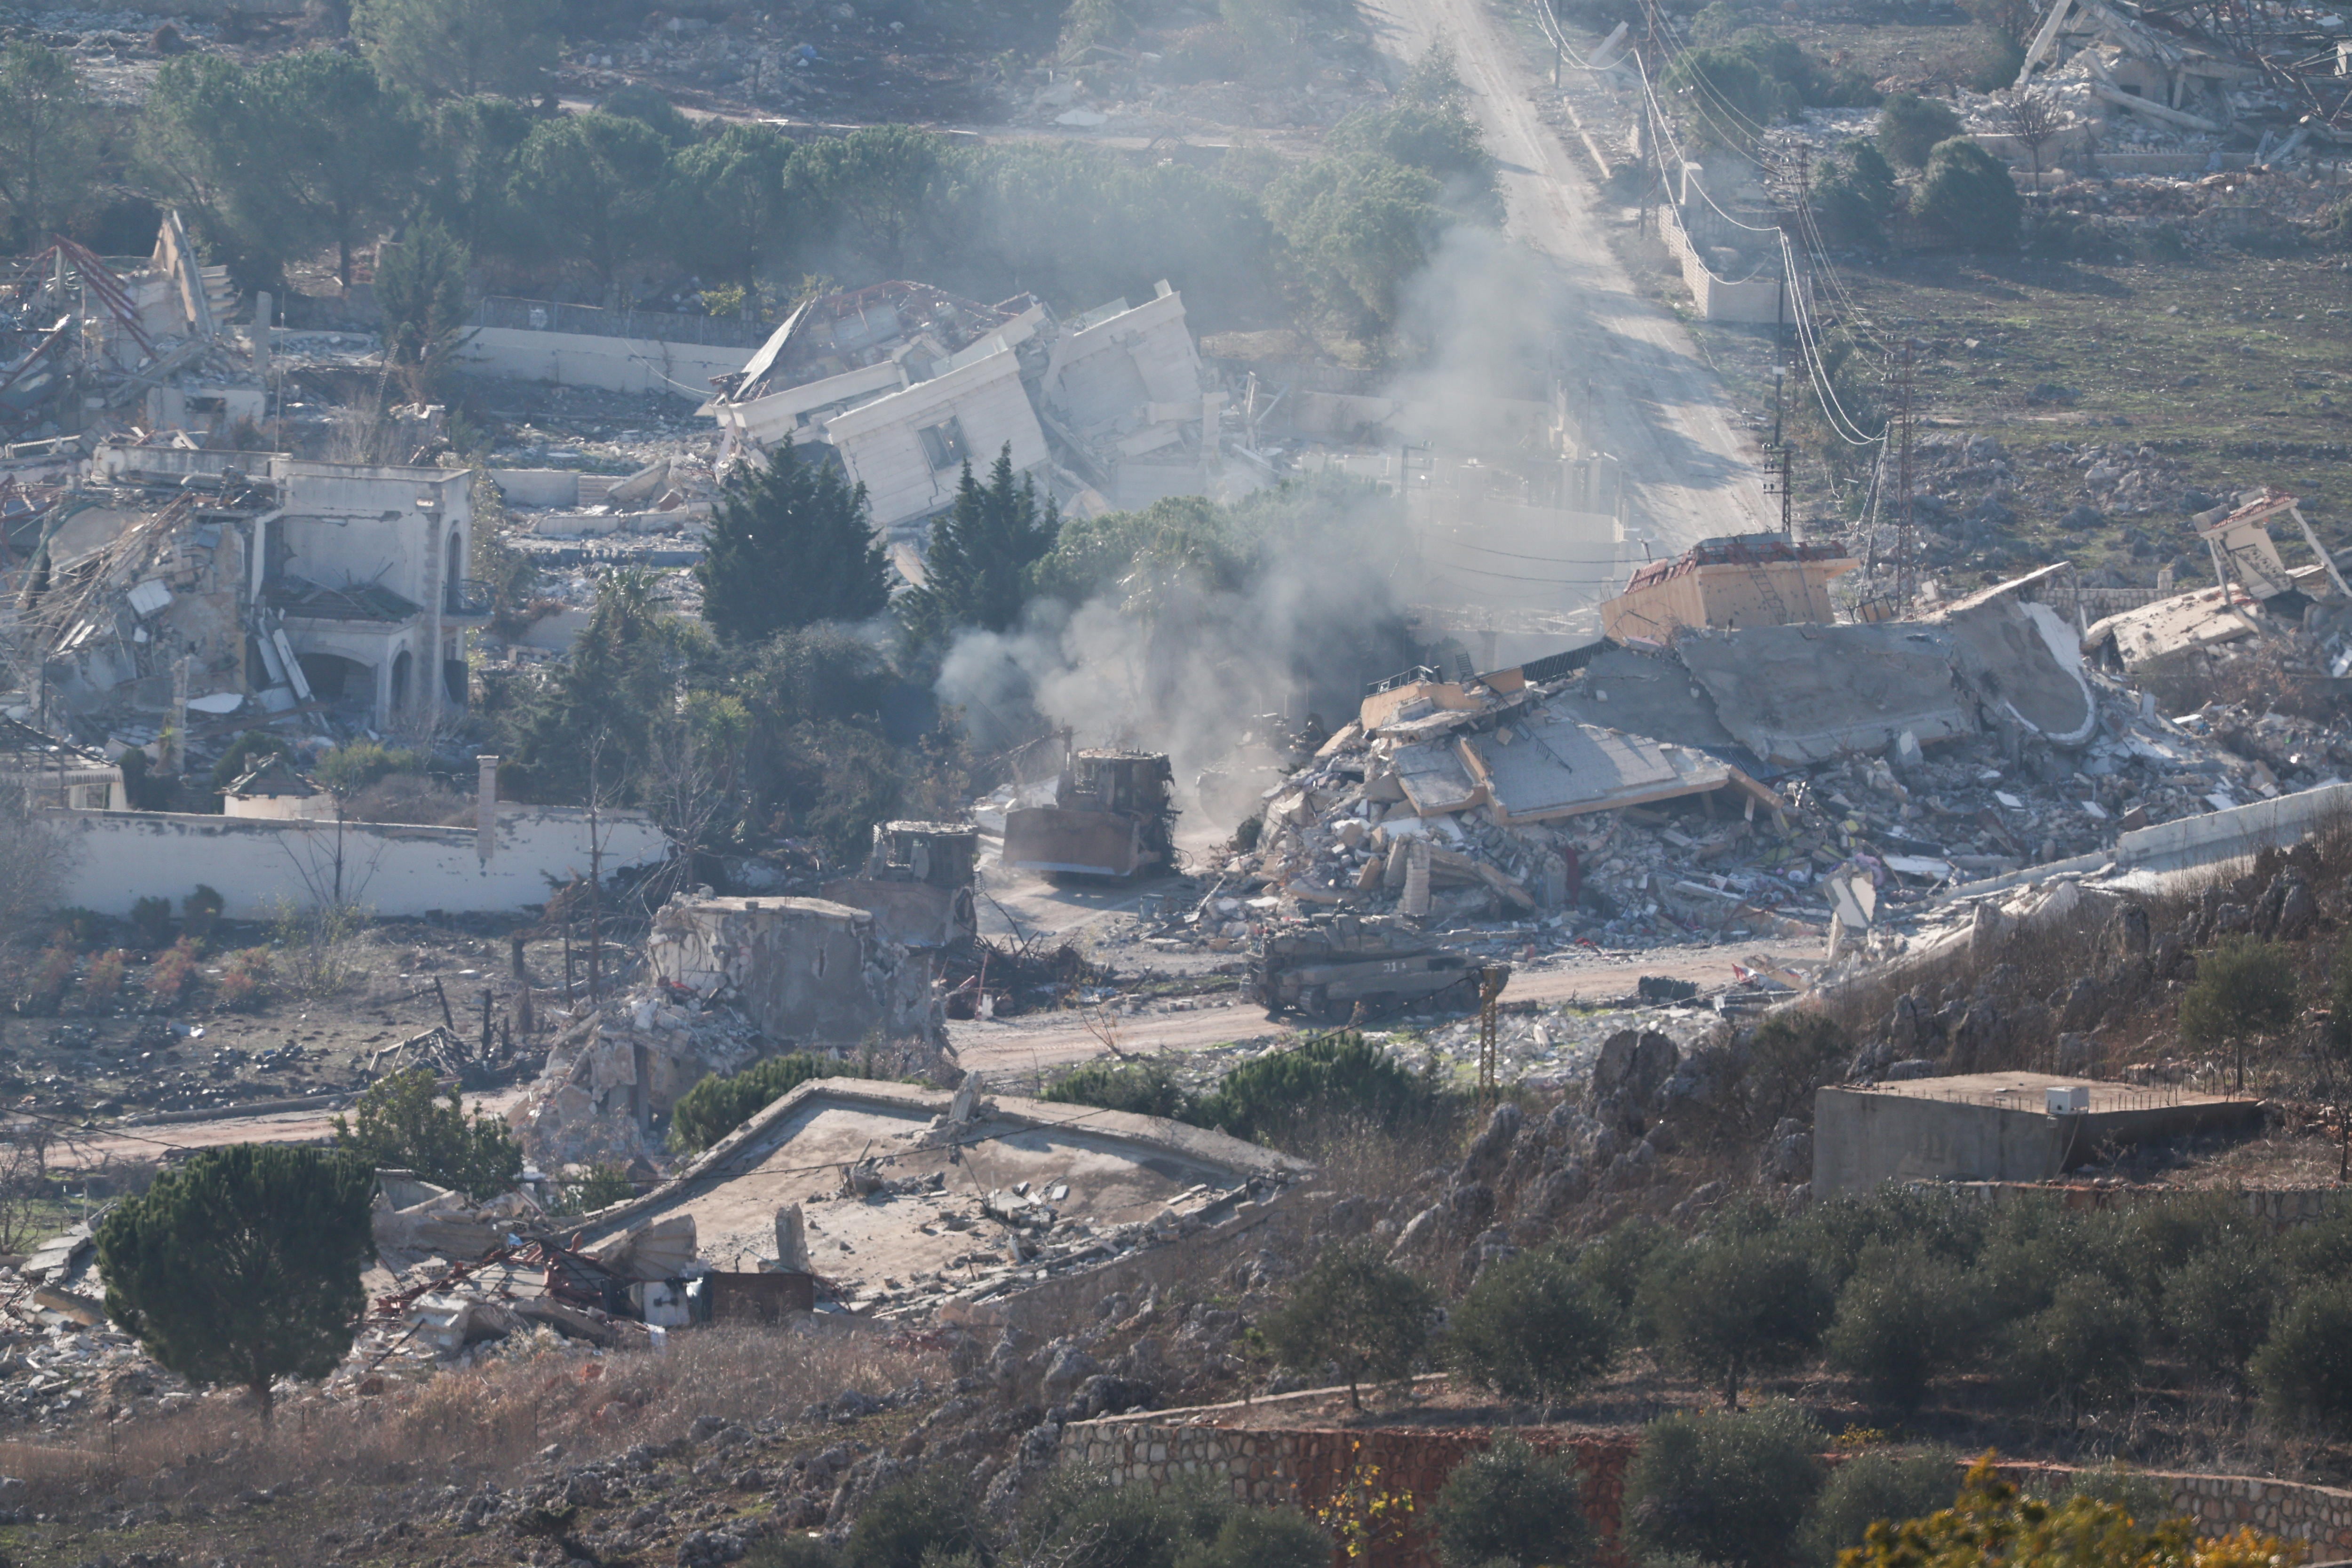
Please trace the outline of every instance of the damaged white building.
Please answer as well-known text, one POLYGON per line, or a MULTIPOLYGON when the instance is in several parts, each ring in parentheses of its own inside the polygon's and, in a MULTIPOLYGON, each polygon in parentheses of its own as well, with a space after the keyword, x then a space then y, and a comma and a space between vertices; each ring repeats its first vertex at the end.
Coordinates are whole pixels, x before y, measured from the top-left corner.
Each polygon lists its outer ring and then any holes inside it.
POLYGON ((703 408, 719 423, 729 454, 788 441, 830 447, 851 481, 866 486, 877 530, 915 539, 923 522, 952 503, 965 461, 982 471, 1008 448, 1015 471, 1039 479, 1080 506, 1133 508, 1168 495, 1212 491, 1223 471, 1218 431, 1224 395, 1204 374, 1178 292, 1162 281, 1154 299, 1133 308, 1121 299, 1065 323, 1031 295, 985 306, 918 282, 894 281, 810 300, 793 312, 739 374, 714 378, 720 390, 703 408))

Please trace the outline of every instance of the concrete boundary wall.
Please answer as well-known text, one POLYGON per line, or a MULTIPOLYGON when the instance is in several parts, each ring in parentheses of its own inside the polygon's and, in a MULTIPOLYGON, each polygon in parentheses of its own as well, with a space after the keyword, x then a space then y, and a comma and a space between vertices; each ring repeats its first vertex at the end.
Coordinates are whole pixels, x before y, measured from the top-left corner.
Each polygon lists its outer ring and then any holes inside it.
POLYGON ((1755 323, 1778 321, 1781 319, 1780 276, 1777 268, 1740 280, 1720 279, 1714 275, 1691 241, 1675 209, 1670 204, 1655 208, 1660 234, 1670 254, 1675 258, 1702 318, 1711 321, 1755 323))
POLYGON ((471 328, 458 348, 457 360, 466 369, 483 374, 631 393, 666 392, 677 396, 699 399, 712 395, 711 376, 743 370, 754 351, 742 348, 506 328, 471 328))
MULTIPOLYGON (((71 861, 61 893, 64 902, 119 916, 143 896, 183 900, 201 884, 220 891, 231 919, 267 918, 284 901, 304 908, 334 895, 340 862, 341 897, 382 916, 414 917, 435 911, 519 910, 545 902, 553 888, 589 872, 591 858, 587 814, 575 808, 500 805, 488 842, 476 828, 137 812, 121 813, 50 809, 40 814, 68 842, 71 861)), ((613 811, 601 817, 604 874, 667 858, 667 838, 643 813, 613 811)))

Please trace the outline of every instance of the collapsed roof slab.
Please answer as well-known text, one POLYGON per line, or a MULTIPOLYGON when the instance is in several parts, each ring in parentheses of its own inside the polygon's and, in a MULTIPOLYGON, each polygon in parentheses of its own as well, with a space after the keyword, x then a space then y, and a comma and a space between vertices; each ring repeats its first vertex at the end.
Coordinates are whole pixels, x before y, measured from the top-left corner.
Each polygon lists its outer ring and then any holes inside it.
POLYGON ((1927 621, 1757 627, 1688 634, 1677 639, 1675 652, 1713 699, 1721 722, 1757 756, 1775 764, 1799 765, 1827 761, 1842 753, 1881 751, 1908 730, 1922 744, 1972 735, 1990 722, 2015 722, 2063 746, 2084 742, 2097 719, 2074 637, 2055 612, 2021 596, 2043 574, 1986 589, 1927 621))
POLYGON ((990 1097, 864 1079, 827 1079, 801 1085, 646 1197, 597 1215, 585 1234, 592 1239, 658 1217, 692 1215, 706 1258, 723 1262, 773 1254, 779 1210, 801 1205, 809 1266, 853 1307, 895 1316, 995 1306, 1043 1282, 1107 1265, 1124 1254, 1192 1235, 1310 1173, 1308 1168, 1274 1151, 1172 1121, 1006 1096, 990 1097), (870 1174, 862 1196, 846 1191, 844 1176, 854 1166, 870 1174))
POLYGON ((1652 803, 1738 786, 1758 796, 1766 805, 1779 805, 1778 799, 1735 767, 1683 747, 1547 714, 1459 739, 1456 744, 1469 773, 1487 790, 1492 816, 1503 825, 1516 826, 1652 803))

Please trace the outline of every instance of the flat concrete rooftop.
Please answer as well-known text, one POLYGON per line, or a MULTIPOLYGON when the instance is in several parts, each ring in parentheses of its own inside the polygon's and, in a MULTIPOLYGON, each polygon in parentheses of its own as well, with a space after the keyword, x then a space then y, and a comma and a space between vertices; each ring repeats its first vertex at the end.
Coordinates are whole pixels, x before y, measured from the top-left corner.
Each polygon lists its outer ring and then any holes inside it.
POLYGON ((2255 1104, 2254 1100, 2209 1094, 2172 1085, 2146 1086, 2020 1071, 1956 1075, 1884 1083, 1867 1089, 1842 1086, 1849 1092, 1895 1096, 2044 1114, 2046 1091, 2051 1089, 2083 1089, 2088 1095, 2087 1113, 2100 1115, 2193 1105, 2255 1104))

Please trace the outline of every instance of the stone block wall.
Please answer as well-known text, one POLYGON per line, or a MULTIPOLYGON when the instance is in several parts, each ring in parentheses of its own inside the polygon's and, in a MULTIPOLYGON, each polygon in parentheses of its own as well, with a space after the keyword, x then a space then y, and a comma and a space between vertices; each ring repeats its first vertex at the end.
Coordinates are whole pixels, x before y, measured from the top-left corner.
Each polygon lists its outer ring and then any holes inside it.
MULTIPOLYGON (((1063 1461, 1099 1469, 1122 1481, 1161 1488, 1202 1476, 1230 1486, 1235 1496, 1260 1504, 1289 1503, 1312 1511, 1326 1508, 1352 1482, 1389 1495, 1406 1494, 1424 1510, 1456 1466, 1494 1441, 1491 1428, 1428 1429, 1242 1428, 1141 1415, 1073 1424, 1065 1434, 1063 1461)), ((1526 1428, 1514 1433, 1540 1451, 1573 1453, 1587 1516, 1601 1542, 1601 1568, 1627 1568, 1618 1540, 1625 1468, 1636 1446, 1636 1435, 1526 1428)), ((1375 1537, 1360 1568, 1435 1568, 1436 1557, 1425 1530, 1410 1528, 1375 1537)))
MULTIPOLYGON (((1326 1508, 1354 1479, 1380 1492, 1408 1494, 1424 1510, 1463 1459, 1491 1446, 1495 1433, 1487 1427, 1349 1429, 1207 1424, 1247 1419, 1245 1406, 1231 1405, 1076 1422, 1066 1430, 1062 1462, 1099 1469, 1125 1483, 1163 1488, 1205 1476, 1255 1504, 1293 1504, 1313 1512, 1326 1508)), ((2168 1491, 2168 1512, 2192 1518, 2205 1535, 2224 1535, 2246 1525, 2307 1546, 2313 1563, 2352 1558, 2352 1491, 2263 1478, 2149 1471, 2140 1473, 2168 1491)), ((1599 1539, 1601 1568, 1629 1568, 1620 1539, 1625 1472, 1638 1444, 1639 1431, 1598 1432, 1532 1427, 1513 1432, 1539 1451, 1574 1454, 1586 1514, 1599 1539)), ((1409 1529, 1374 1540, 1365 1558, 1338 1568, 1437 1568, 1433 1547, 1424 1530, 1409 1529)), ((2055 1497, 2073 1480, 2074 1467, 2021 1462, 1999 1466, 2001 1475, 2032 1496, 2055 1497)), ((1833 1466, 1845 1456, 1823 1456, 1833 1466)))

